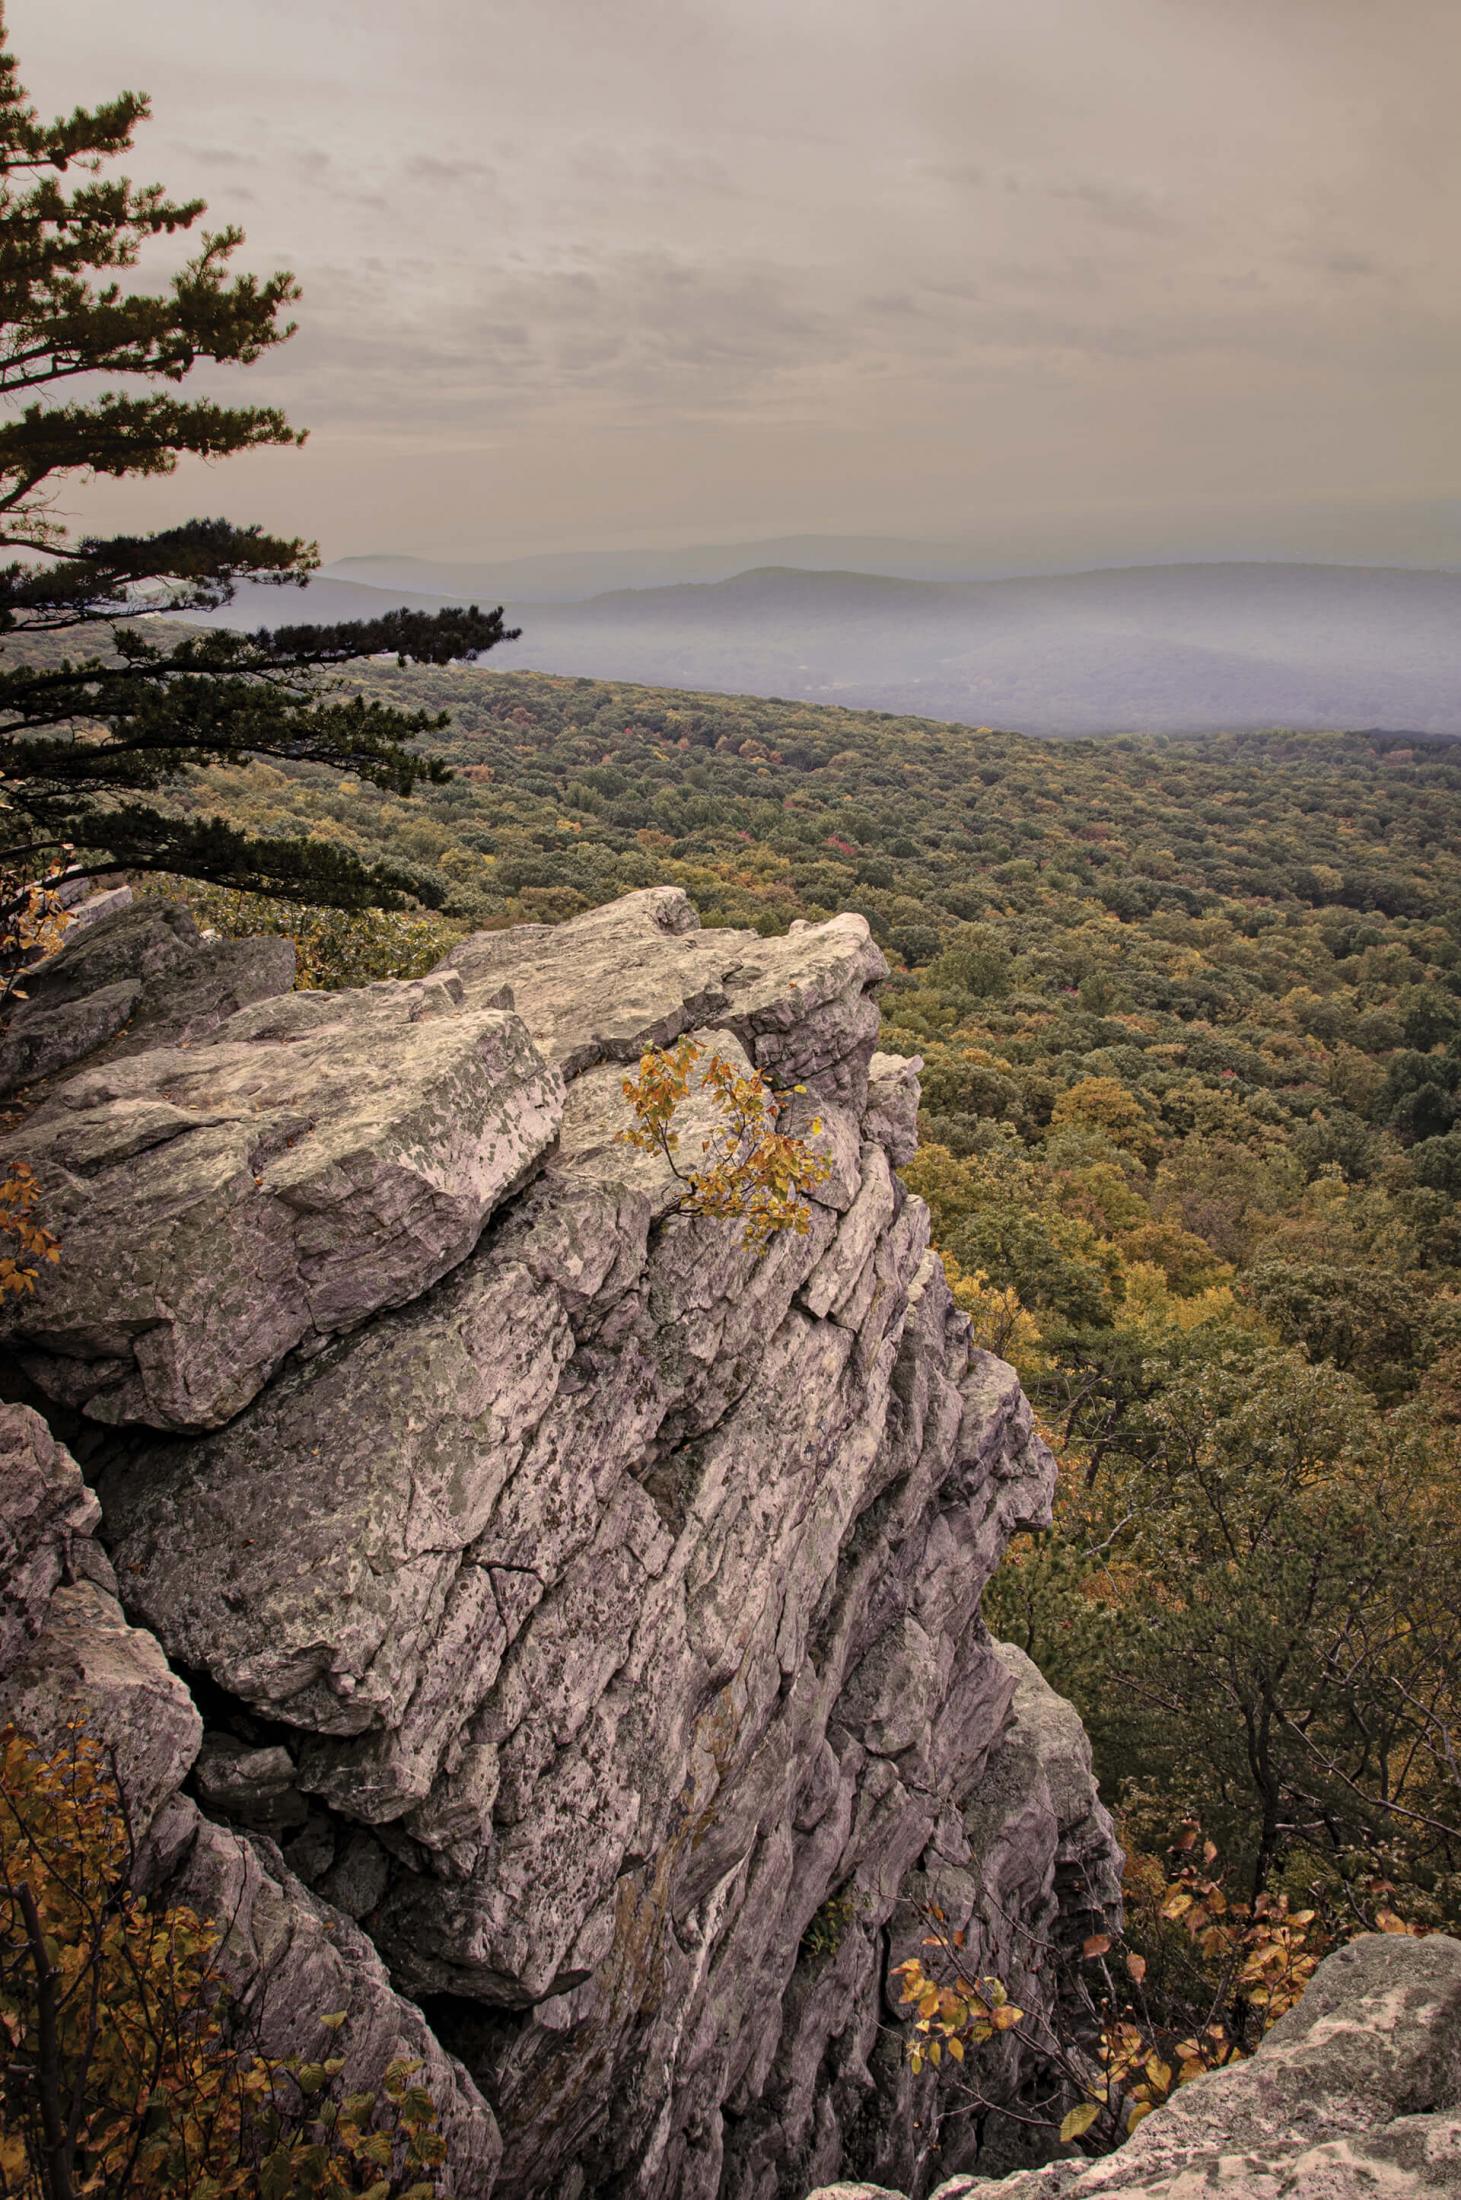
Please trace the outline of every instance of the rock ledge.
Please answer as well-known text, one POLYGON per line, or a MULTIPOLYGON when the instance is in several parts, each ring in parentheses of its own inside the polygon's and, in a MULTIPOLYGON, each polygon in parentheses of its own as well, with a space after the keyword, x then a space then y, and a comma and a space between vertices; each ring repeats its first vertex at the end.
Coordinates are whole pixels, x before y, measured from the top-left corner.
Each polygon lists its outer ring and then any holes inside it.
MULTIPOLYGON (((285 2029, 351 1994, 365 2040, 416 2039, 445 2092, 460 2199, 768 2200, 851 2170, 911 2185, 932 2158, 940 2112, 915 2106, 889 1983, 935 1899, 1031 2004, 1050 1993, 1043 1950, 1114 1911, 1118 1861, 1078 1723, 1023 1658, 988 1639, 978 1600, 1012 1532, 1047 1517, 1055 1470, 1011 1369, 975 1349, 896 1166, 912 1152, 917 1064, 874 1055, 882 958, 856 916, 778 938, 701 928, 682 893, 655 888, 562 925, 479 935, 426 980, 328 996, 276 993, 194 1032, 103 1056, 43 1089, 20 1139, 56 1212, 65 1258, 10 1321, 34 1394, 53 1401, 102 1500, 103 1523, 71 1464, 10 1521, 23 1607, 1 1696, 38 1728, 79 1689, 130 1741, 122 1755, 151 1826, 159 1885, 239 1907, 241 1948, 283 1948, 285 2029), (735 1229, 684 1215, 668 1168, 624 1144, 623 1064, 685 1032, 798 1094, 788 1118, 829 1160, 806 1230, 752 1253, 735 1229), (324 1950, 345 1976, 321 2001, 324 1950)), ((102 975, 126 913, 88 928, 90 966, 102 975)))

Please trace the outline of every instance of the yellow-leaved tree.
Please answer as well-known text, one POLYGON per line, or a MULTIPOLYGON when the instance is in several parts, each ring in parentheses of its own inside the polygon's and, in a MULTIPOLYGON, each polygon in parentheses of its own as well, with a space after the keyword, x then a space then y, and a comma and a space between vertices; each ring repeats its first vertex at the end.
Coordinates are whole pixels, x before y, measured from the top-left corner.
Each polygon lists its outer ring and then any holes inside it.
MULTIPOLYGON (((630 1145, 662 1156, 683 1188, 680 1212, 744 1224, 743 1243, 759 1251, 784 1230, 805 1236, 811 1223, 806 1197, 829 1176, 830 1164, 801 1140, 776 1128, 787 1104, 756 1069, 744 1076, 721 1056, 710 1054, 688 1036, 671 1049, 651 1048, 642 1055, 637 1076, 622 1081, 634 1121, 620 1136, 630 1145), (696 1099, 708 1104, 708 1120, 698 1139, 698 1158, 686 1166, 680 1111, 696 1099)), ((813 1117, 809 1135, 818 1136, 822 1123, 813 1117)))
POLYGON ((123 1799, 106 1752, 78 1729, 51 1752, 10 1727, 0 1731, 0 2200, 346 2200, 433 2200, 446 2151, 432 2101, 407 2062, 386 2070, 380 2091, 345 2092, 338 2043, 345 2012, 322 2013, 318 2060, 258 2053, 219 1973, 220 1929, 185 1905, 153 1905, 136 1885, 136 1859, 123 1799))
POLYGON ((4 1176, 0 1178, 0 1300, 33 1292, 42 1262, 55 1263, 60 1259, 59 1243, 42 1220, 40 1187, 29 1164, 19 1160, 9 1164, 4 1176))
POLYGON ((1046 2126, 1052 2138, 1096 2153, 1110 2150, 1183 2084, 1251 2054, 1269 2028, 1298 2002, 1328 1950, 1366 1929, 1409 1935, 1418 1931, 1389 1905, 1394 1885, 1377 1876, 1365 1883, 1365 1909, 1349 1913, 1296 1904, 1286 1892, 1243 1898, 1230 1891, 1216 1845, 1188 1818, 1162 1861, 1140 1851, 1127 1858, 1125 1933, 1095 1932, 1066 1956, 1044 1941, 1030 1951, 1057 1986, 1055 2019, 1019 2007, 1003 1980, 972 1968, 965 1931, 953 1928, 937 1905, 925 1910, 924 1953, 907 1959, 893 1973, 910 2026, 906 2048, 914 2075, 958 2065, 956 2086, 977 2109, 1000 2113, 1005 2099, 1001 2075, 987 2087, 979 2051, 1000 2034, 1014 2033, 1036 2078, 1020 2102, 1019 2120, 1046 2126))

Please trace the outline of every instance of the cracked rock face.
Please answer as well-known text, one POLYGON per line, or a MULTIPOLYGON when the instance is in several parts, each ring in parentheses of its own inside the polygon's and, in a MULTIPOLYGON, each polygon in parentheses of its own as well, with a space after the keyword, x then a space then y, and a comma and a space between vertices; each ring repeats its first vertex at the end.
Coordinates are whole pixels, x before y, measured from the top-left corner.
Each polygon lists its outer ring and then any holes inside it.
POLYGON ((243 1006, 290 991, 296 974, 293 943, 283 938, 228 940, 201 936, 188 911, 165 903, 133 908, 128 888, 93 897, 76 911, 59 952, 27 975, 26 995, 0 1034, 0 1094, 64 1070, 106 1042, 114 1054, 205 1034, 243 1006))
POLYGON ((207 1819, 181 1786, 198 1756, 204 1722, 154 1636, 129 1624, 116 1596, 108 1559, 91 1538, 98 1512, 73 1460, 38 1415, 23 1406, 0 1404, 0 1506, 14 1564, 0 1598, 19 1580, 26 1585, 11 1628, 0 1628, 0 1725, 12 1723, 48 1753, 66 1749, 71 1721, 108 1751, 137 1843, 141 1889, 154 1904, 187 1904, 204 1917, 228 1921, 218 1961, 251 2045, 268 2054, 345 2054, 344 2084, 375 2090, 388 2063, 401 2056, 423 2065, 451 2151, 455 2200, 490 2192, 501 2150, 495 2119, 465 2070, 440 2048, 415 2005, 394 1991, 382 1961, 363 1933, 298 1880, 270 1841, 207 1819), (318 2020, 341 2010, 348 2020, 338 2035, 318 2020))
POLYGON ((289 993, 238 1012, 196 1042, 150 1049, 73 1077, 30 1119, 14 1145, 45 1186, 47 1220, 68 1249, 42 1294, 13 1301, 5 1321, 29 1373, 47 1392, 101 1421, 183 1429, 216 1426, 246 1404, 291 1349, 353 1327, 381 1308, 413 1298, 469 1252, 490 1209, 523 1178, 557 1133, 562 1087, 514 1017, 495 1007, 466 1008, 460 983, 442 979, 369 987, 359 994, 289 993))
POLYGON ((1042 1952, 1114 1912, 1117 1859, 1078 1721, 980 1622, 979 1594, 1015 1528, 1046 1518, 1055 1471, 1010 1368, 971 1347, 916 1202, 893 1171, 912 1149, 917 1065, 873 1054, 881 960, 860 918, 794 928, 784 940, 700 928, 680 893, 656 888, 556 928, 527 927, 466 941, 431 980, 249 1009, 194 1050, 154 1049, 61 1086, 26 1128, 36 1168, 106 1187, 106 1228, 63 1227, 67 1259, 25 1314, 27 1366, 42 1389, 116 1428, 91 1440, 125 1615, 207 1688, 187 1854, 229 1853, 343 1918, 492 2105, 504 2153, 473 2195, 769 2200, 842 2172, 914 2183, 938 2138, 938 2110, 915 2117, 890 1980, 936 1899, 1032 2002, 1050 1994, 1042 1952), (806 1227, 752 1253, 736 1228, 684 1215, 667 1165, 625 1145, 624 1064, 684 1034, 795 1094, 786 1120, 828 1159, 806 1227), (171 1176, 126 1127, 204 1108, 222 1117, 159 1141, 228 1155, 228 1169, 171 1176), (239 1140, 304 1120, 311 1132, 241 1168, 239 1140), (129 1228, 136 1250, 119 1294, 106 1272, 129 1228), (124 1335, 119 1311, 135 1303, 152 1323, 124 1335))

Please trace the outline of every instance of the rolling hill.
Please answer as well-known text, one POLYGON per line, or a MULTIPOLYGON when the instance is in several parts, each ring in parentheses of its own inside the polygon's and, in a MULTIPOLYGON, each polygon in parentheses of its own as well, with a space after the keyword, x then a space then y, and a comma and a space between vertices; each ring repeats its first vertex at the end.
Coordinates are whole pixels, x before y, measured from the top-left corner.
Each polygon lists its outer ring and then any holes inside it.
MULTIPOLYGON (((493 666, 829 703, 1066 736, 1112 732, 1375 728, 1461 736, 1461 574, 1380 567, 1237 563, 1151 566, 959 583, 787 566, 758 567, 721 580, 602 592, 585 600, 507 604, 524 637, 494 654, 493 666)), ((424 609, 462 596, 344 579, 339 567, 309 585, 302 605, 274 590, 244 589, 226 617, 243 626, 288 617, 352 617, 404 602, 424 609)))

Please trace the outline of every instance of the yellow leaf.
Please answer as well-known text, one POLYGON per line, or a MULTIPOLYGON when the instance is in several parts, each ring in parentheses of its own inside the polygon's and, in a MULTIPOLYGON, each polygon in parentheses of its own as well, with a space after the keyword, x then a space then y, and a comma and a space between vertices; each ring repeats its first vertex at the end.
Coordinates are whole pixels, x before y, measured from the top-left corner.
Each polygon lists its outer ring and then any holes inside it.
POLYGON ((1087 2101, 1070 2110, 1061 2123, 1059 2135, 1061 2143, 1068 2143, 1081 2136, 1094 2124, 1100 2113, 1100 2103, 1087 2101))

